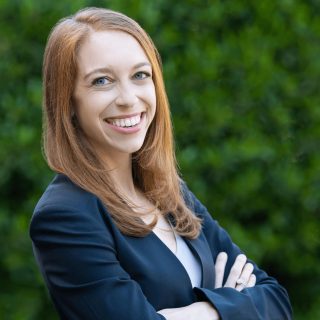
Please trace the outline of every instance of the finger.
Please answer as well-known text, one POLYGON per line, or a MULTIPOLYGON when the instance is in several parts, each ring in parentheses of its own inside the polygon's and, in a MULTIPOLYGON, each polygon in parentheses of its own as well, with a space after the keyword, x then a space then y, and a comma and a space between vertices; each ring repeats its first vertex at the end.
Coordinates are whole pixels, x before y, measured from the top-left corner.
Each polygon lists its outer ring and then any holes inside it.
POLYGON ((244 267, 246 263, 247 258, 246 257, 244 254, 239 254, 241 255, 238 255, 231 269, 228 277, 226 282, 224 286, 226 287, 230 287, 235 288, 236 286, 236 282, 240 276, 244 267))
POLYGON ((224 252, 220 252, 217 257, 216 259, 215 268, 215 275, 216 273, 215 282, 215 288, 218 288, 222 287, 223 280, 224 276, 225 268, 227 261, 228 257, 226 253, 224 252))
POLYGON ((251 274, 249 278, 249 280, 246 286, 247 288, 252 287, 254 287, 256 283, 256 276, 253 274, 251 274))
POLYGON ((254 268, 252 264, 250 263, 246 263, 239 278, 237 279, 236 284, 237 284, 235 288, 236 290, 241 291, 246 287, 247 287, 247 284, 252 273, 254 268))

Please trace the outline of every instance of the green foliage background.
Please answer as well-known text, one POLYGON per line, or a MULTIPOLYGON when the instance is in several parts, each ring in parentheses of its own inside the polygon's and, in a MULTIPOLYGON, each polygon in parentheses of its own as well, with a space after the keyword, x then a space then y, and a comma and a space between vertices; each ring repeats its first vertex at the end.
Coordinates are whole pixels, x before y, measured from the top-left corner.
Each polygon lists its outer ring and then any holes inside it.
POLYGON ((100 6, 122 11, 137 20, 150 33, 162 55, 166 84, 171 105, 177 144, 177 154, 182 174, 189 186, 233 237, 234 241, 269 273, 274 276, 288 289, 295 312, 295 319, 320 319, 320 247, 319 243, 320 175, 320 93, 320 2, 316 0, 234 1, 196 0, 174 1, 167 0, 103 1, 75 0, 71 1, 1 0, 0 5, 0 179, 0 257, 0 319, 16 320, 57 319, 33 258, 28 232, 28 224, 36 202, 53 175, 48 169, 41 154, 41 72, 42 56, 49 29, 62 17, 68 15, 85 6, 100 6))

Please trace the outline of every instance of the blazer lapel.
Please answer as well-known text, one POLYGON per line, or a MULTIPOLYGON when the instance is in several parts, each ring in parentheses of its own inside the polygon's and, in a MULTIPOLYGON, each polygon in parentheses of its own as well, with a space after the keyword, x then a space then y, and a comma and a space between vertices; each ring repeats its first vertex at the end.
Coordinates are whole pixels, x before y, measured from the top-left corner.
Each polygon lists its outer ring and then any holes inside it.
POLYGON ((207 242, 202 232, 197 239, 184 239, 189 247, 196 256, 198 256, 200 263, 201 261, 202 273, 202 287, 209 289, 214 289, 215 283, 215 269, 212 254, 207 242))
MULTIPOLYGON (((184 238, 188 246, 191 250, 198 258, 201 264, 202 274, 202 278, 201 287, 209 289, 214 289, 215 285, 215 271, 214 260, 212 256, 211 251, 203 232, 201 232, 198 238, 194 239, 190 239, 184 238)), ((172 215, 170 213, 167 217, 173 225, 175 225, 175 221, 172 215)))

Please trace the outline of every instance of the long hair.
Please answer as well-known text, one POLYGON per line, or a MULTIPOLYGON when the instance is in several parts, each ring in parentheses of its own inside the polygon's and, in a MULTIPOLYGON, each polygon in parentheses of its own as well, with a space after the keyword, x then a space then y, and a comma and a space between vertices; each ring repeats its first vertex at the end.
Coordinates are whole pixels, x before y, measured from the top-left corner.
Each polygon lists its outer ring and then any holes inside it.
POLYGON ((128 235, 141 237, 147 235, 156 224, 156 218, 149 224, 144 224, 133 209, 130 201, 118 192, 108 172, 103 166, 97 155, 86 138, 77 122, 73 113, 74 107, 73 93, 77 74, 77 55, 79 48, 83 42, 92 32, 99 31, 114 30, 126 32, 137 40, 145 52, 152 66, 156 97, 156 111, 155 116, 149 128, 141 149, 132 155, 132 166, 134 182, 147 198, 164 215, 170 214, 175 222, 174 227, 179 234, 191 238, 196 238, 199 234, 201 227, 201 220, 195 216, 185 204, 181 191, 181 181, 179 177, 175 156, 170 112, 163 79, 161 60, 158 52, 149 36, 134 20, 118 12, 97 8, 85 8, 74 15, 60 20, 50 33, 44 55, 43 72, 43 85, 44 89, 43 108, 43 140, 45 157, 51 169, 67 176, 76 184, 97 196, 107 208, 120 231, 128 235))

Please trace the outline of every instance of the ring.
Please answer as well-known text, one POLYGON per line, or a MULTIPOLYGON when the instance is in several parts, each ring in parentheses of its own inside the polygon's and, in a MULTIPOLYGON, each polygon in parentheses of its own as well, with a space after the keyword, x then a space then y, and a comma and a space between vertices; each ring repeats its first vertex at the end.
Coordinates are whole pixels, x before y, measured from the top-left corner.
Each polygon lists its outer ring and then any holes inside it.
POLYGON ((239 285, 244 285, 242 286, 246 287, 246 283, 248 283, 242 278, 238 278, 240 279, 237 279, 236 283, 239 285))

